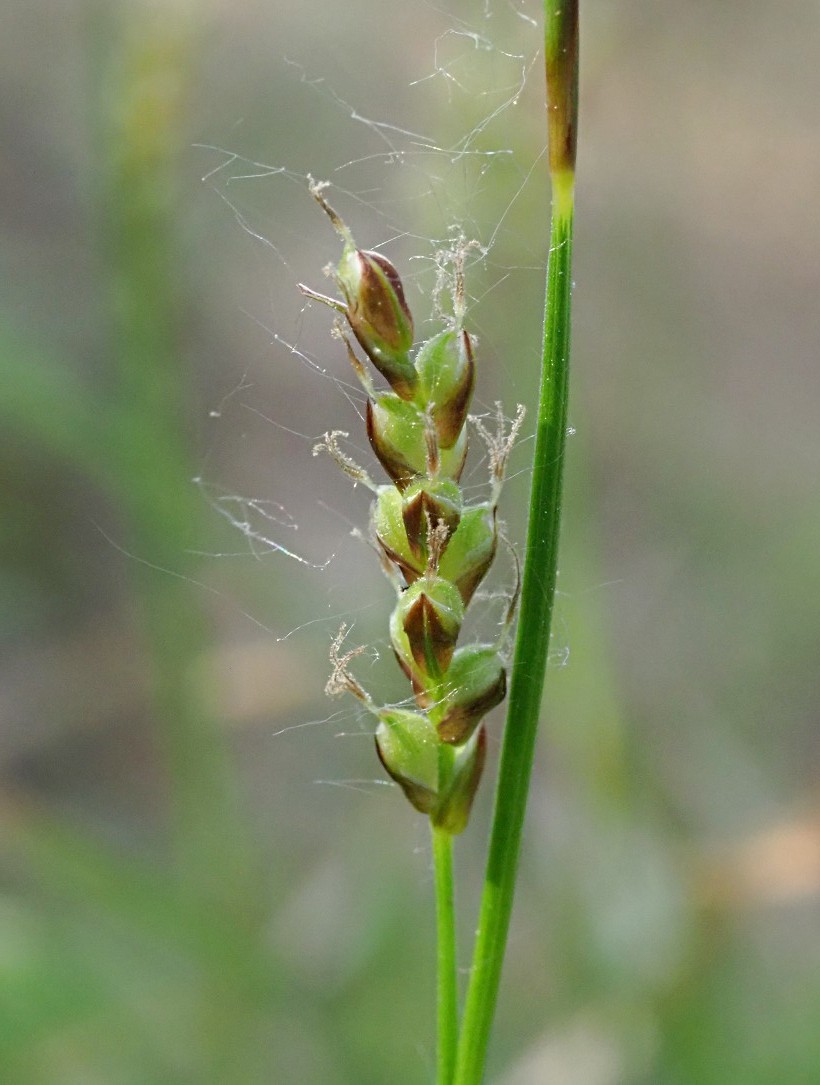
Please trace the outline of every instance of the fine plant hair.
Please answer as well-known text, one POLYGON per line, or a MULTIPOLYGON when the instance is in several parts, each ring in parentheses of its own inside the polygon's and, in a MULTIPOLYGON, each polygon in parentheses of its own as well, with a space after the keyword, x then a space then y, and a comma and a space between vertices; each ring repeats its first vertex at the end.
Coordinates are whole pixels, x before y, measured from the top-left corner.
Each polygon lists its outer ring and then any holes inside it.
POLYGON ((310 181, 310 190, 344 243, 340 263, 328 271, 340 296, 327 296, 301 284, 303 294, 332 308, 340 316, 333 330, 366 394, 366 428, 370 445, 389 481, 379 484, 344 451, 345 432, 330 431, 313 451, 329 454, 351 480, 372 490, 370 534, 383 569, 396 590, 396 604, 389 621, 391 647, 413 693, 414 708, 378 705, 355 675, 355 661, 364 648, 346 645, 348 627, 342 626, 331 644, 328 695, 353 695, 374 718, 376 752, 383 767, 415 809, 430 818, 435 875, 438 957, 438 1085, 480 1085, 483 1075, 508 931, 547 660, 556 580, 567 413, 578 78, 578 0, 545 0, 545 49, 550 173, 552 190, 543 347, 525 560, 520 583, 509 602, 498 644, 460 644, 464 615, 496 555, 501 534, 498 509, 507 462, 525 414, 520 406, 510 427, 498 403, 495 429, 479 418, 471 424, 487 449, 490 471, 487 500, 468 504, 459 484, 468 451, 469 413, 477 372, 475 341, 465 326, 465 239, 436 257, 439 272, 431 303, 445 327, 414 348, 414 324, 398 270, 380 253, 361 249, 325 194, 328 185, 310 181), (460 1014, 455 931, 453 838, 465 830, 484 766, 487 742, 485 715, 505 699, 509 680, 509 705, 498 774, 493 821, 472 966, 463 1009, 460 1014), (517 608, 520 616, 511 659, 508 643, 517 608), (449 311, 442 299, 452 283, 449 311))

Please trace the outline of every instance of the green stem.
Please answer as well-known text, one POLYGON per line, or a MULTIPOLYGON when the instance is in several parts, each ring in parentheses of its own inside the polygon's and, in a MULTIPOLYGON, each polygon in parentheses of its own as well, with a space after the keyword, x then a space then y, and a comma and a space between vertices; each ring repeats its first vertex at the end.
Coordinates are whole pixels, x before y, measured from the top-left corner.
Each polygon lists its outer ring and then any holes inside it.
POLYGON ((577 0, 545 0, 545 26, 552 191, 552 204, 542 365, 529 518, 518 630, 513 663, 509 705, 500 763, 490 844, 469 986, 461 1032, 454 1085, 478 1085, 482 1079, 512 908, 520 845, 532 767, 548 653, 557 568, 568 394, 574 191, 574 160, 577 102, 577 0))
POLYGON ((436 897, 438 973, 437 1006, 438 1028, 438 1068, 437 1085, 452 1085, 455 1066, 458 1032, 458 1010, 455 921, 452 836, 448 831, 431 825, 432 834, 436 897))

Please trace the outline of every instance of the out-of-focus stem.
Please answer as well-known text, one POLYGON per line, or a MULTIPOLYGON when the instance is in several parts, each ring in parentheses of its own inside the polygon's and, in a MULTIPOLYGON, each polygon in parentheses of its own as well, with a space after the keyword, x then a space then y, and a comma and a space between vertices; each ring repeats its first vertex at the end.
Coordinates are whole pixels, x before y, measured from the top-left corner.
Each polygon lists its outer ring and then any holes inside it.
POLYGON ((247 880, 244 832, 226 738, 210 706, 208 693, 193 675, 209 641, 207 620, 192 584, 191 560, 187 553, 201 533, 201 501, 190 482, 193 472, 187 438, 187 390, 179 346, 185 315, 178 289, 178 255, 175 244, 177 154, 189 85, 189 49, 194 26, 182 17, 160 16, 139 8, 112 19, 110 52, 102 68, 100 146, 105 182, 101 201, 106 213, 103 245, 111 324, 111 354, 119 434, 115 451, 122 491, 129 549, 142 561, 131 563, 144 642, 149 653, 157 732, 170 786, 171 820, 180 882, 192 900, 234 902, 243 899, 247 880))

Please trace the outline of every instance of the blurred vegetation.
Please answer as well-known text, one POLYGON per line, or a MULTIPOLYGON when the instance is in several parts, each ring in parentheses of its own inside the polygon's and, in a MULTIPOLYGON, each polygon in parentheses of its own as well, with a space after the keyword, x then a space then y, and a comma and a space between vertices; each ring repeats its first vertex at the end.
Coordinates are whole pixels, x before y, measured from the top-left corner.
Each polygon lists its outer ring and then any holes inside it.
MULTIPOLYGON (((444 9, 360 2, 318 16, 310 5, 154 3, 57 5, 9 9, 3 42, 0 358, 0 668, 0 1080, 18 1085, 198 1082, 417 1083, 433 1078, 434 962, 431 872, 425 826, 383 785, 364 720, 322 700, 327 642, 343 617, 384 656, 390 591, 350 527, 364 527, 368 504, 311 455, 312 439, 329 427, 359 431, 344 364, 323 315, 302 306, 296 282, 320 283, 335 242, 305 191, 306 173, 331 180, 355 235, 411 269, 413 310, 429 314, 432 253, 456 220, 490 249, 470 272, 483 404, 533 400, 546 224, 540 75, 535 8, 453 1, 444 9), (258 531, 297 554, 300 563, 226 523, 264 512, 258 531)), ((820 1081, 820 832, 817 657, 820 642, 818 370, 816 178, 820 175, 816 5, 708 4, 634 3, 585 7, 574 380, 560 607, 513 934, 489 1074, 497 1085, 771 1085, 820 1081)), ((488 785, 457 855, 465 940, 482 872, 488 785)), ((523 442, 503 504, 511 536, 520 539, 528 443, 523 442)), ((390 683, 388 659, 372 681, 390 683)))

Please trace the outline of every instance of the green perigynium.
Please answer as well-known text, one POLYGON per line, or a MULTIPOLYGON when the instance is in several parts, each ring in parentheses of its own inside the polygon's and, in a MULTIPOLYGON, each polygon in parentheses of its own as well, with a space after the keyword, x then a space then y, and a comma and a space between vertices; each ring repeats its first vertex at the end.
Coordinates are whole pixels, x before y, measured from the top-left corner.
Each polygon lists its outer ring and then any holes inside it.
POLYGON ((359 250, 345 224, 325 200, 322 185, 311 184, 311 190, 344 241, 343 258, 331 274, 343 299, 329 298, 302 286, 303 293, 341 312, 361 350, 390 387, 380 392, 343 331, 339 331, 353 366, 367 394, 366 427, 372 450, 391 482, 378 487, 339 447, 340 432, 328 433, 316 451, 328 451, 348 475, 372 488, 371 532, 399 596, 389 624, 391 647, 412 688, 417 710, 377 706, 348 669, 358 650, 342 654, 343 628, 331 649, 333 672, 327 686, 329 694, 352 693, 377 717, 376 748, 384 768, 416 809, 428 815, 436 828, 455 835, 465 828, 484 764, 486 740, 482 719, 506 694, 506 666, 500 647, 481 643, 458 647, 465 611, 495 557, 499 534, 497 507, 506 461, 524 415, 520 409, 508 433, 499 410, 497 432, 493 435, 481 421, 475 423, 490 452, 491 499, 468 506, 458 484, 468 450, 467 420, 475 381, 474 342, 464 328, 463 251, 455 256, 454 314, 447 327, 413 351, 413 321, 397 270, 382 254, 359 250))

